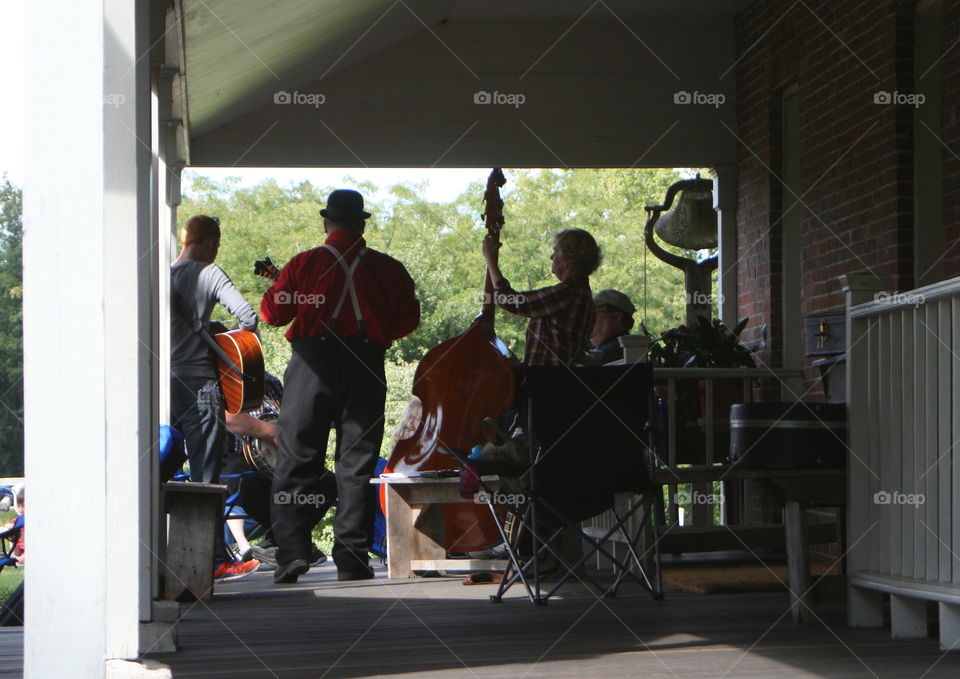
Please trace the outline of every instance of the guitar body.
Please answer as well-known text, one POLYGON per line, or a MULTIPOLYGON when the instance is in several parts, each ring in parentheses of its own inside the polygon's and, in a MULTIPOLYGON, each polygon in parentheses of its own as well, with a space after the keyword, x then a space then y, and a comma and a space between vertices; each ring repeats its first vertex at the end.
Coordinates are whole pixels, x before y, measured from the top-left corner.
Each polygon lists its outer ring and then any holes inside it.
POLYGON ((244 375, 246 379, 242 379, 223 360, 218 358, 218 369, 220 385, 224 395, 226 412, 231 415, 260 408, 264 395, 264 363, 261 344, 257 335, 250 331, 238 329, 214 335, 215 340, 226 355, 244 375))

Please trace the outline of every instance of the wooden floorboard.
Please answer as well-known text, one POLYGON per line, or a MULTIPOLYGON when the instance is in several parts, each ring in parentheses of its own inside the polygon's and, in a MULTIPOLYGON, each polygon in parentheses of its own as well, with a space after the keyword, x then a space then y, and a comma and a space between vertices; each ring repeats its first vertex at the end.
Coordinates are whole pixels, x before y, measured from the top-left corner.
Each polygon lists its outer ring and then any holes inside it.
POLYGON ((0 679, 20 679, 23 675, 23 639, 22 628, 18 627, 0 628, 0 679))
POLYGON ((184 607, 185 616, 179 627, 180 652, 150 656, 172 667, 175 677, 264 677, 291 678, 428 677, 633 678, 740 677, 786 679, 815 677, 954 678, 960 676, 960 654, 941 654, 935 639, 891 640, 888 629, 854 629, 846 627, 841 606, 816 606, 817 623, 802 626, 789 622, 787 594, 696 595, 669 592, 666 601, 654 601, 635 585, 626 585, 617 599, 600 600, 578 587, 567 588, 566 595, 542 607, 531 606, 516 589, 502 604, 487 601, 492 586, 466 587, 450 579, 387 580, 381 571, 376 580, 342 584, 335 581, 335 568, 328 564, 305 575, 296 586, 274 587, 270 573, 257 573, 241 581, 221 584, 212 603, 184 607))

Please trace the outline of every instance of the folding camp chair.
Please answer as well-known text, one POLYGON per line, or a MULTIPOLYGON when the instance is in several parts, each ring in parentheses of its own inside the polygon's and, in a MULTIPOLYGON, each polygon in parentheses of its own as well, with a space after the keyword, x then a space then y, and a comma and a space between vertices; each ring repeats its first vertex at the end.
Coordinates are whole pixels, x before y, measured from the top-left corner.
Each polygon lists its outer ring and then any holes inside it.
POLYGON ((654 496, 652 452, 647 444, 646 424, 653 373, 649 364, 632 364, 624 366, 584 367, 531 367, 524 369, 521 411, 529 436, 529 464, 519 466, 465 458, 461 451, 454 452, 463 464, 472 465, 479 474, 499 474, 502 483, 498 491, 481 482, 482 498, 496 517, 497 500, 507 500, 507 508, 521 527, 510 540, 502 525, 497 521, 508 552, 508 563, 493 601, 500 602, 505 592, 520 581, 532 603, 543 604, 573 577, 595 588, 600 595, 614 596, 625 579, 632 578, 658 599, 662 598, 656 542, 652 547, 655 578, 649 576, 640 542, 649 526, 654 496), (612 584, 601 585, 581 567, 597 553, 613 563, 615 577, 612 584), (579 522, 611 509, 614 523, 601 537, 592 537, 580 530, 579 522), (574 531, 584 542, 583 554, 571 564, 558 546, 564 531, 574 531), (549 557, 560 564, 563 573, 545 594, 542 590, 541 568, 549 557), (627 554, 620 559, 608 550, 608 542, 614 535, 624 538, 627 554), (617 493, 632 493, 628 509, 622 512, 616 509, 614 498, 617 493))
POLYGON ((0 571, 7 566, 18 567, 18 562, 16 558, 9 555, 13 550, 16 545, 25 524, 25 520, 23 515, 18 515, 10 527, 0 531, 0 563, 0 571))
MULTIPOLYGON (((0 571, 7 566, 15 568, 19 567, 17 558, 8 554, 15 547, 25 524, 24 515, 19 515, 10 527, 0 531, 0 571)), ((0 627, 23 626, 24 588, 22 581, 17 587, 0 606, 0 627)), ((9 492, 9 487, 0 487, 0 493, 9 492)))

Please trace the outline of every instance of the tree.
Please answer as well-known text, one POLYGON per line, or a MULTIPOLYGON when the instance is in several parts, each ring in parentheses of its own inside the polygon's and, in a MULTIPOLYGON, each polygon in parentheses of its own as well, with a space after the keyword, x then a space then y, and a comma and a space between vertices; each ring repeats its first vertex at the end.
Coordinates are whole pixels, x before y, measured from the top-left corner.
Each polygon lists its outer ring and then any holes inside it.
POLYGON ((22 276, 22 192, 4 176, 0 191, 0 474, 7 476, 22 476, 24 443, 23 408, 22 276))
MULTIPOLYGON (((506 220, 502 267, 516 289, 523 290, 556 283, 550 272, 551 235, 564 228, 581 227, 593 233, 604 250, 604 263, 592 278, 592 289, 617 288, 628 294, 638 308, 637 321, 645 319, 651 331, 659 332, 682 323, 684 315, 683 273, 644 253, 643 232, 646 216, 643 205, 662 202, 667 187, 682 177, 676 170, 585 169, 547 170, 508 170, 504 195, 506 220)), ((388 352, 388 399, 386 429, 388 437, 409 397, 413 370, 427 350, 464 331, 481 309, 484 274, 480 245, 484 232, 481 216, 485 171, 478 171, 478 182, 468 185, 457 199, 444 204, 425 200, 422 185, 405 183, 390 187, 384 200, 367 200, 371 214, 364 236, 370 247, 387 252, 404 263, 414 278, 422 308, 422 323, 415 332, 395 343, 388 352)), ((255 308, 270 283, 253 275, 253 260, 269 255, 280 266, 300 251, 321 245, 325 238, 319 211, 333 187, 317 187, 307 182, 282 187, 272 180, 244 188, 236 178, 218 182, 197 176, 178 213, 181 226, 191 215, 202 213, 221 217, 223 234, 218 262, 255 308)), ((267 369, 281 376, 291 353, 280 328, 261 328, 267 369)), ((497 333, 517 355, 522 357, 526 320, 498 310, 497 333)), ((347 178, 343 184, 360 190, 368 197, 378 195, 377 186, 347 178)), ((229 320, 225 311, 218 309, 214 318, 229 320)))

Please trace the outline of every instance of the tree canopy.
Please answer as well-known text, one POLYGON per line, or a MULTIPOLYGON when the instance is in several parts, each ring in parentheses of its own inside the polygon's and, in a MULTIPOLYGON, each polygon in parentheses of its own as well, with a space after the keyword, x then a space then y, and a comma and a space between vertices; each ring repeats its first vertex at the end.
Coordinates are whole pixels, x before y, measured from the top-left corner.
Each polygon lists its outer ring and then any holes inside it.
MULTIPOLYGON (((635 318, 655 333, 680 324, 684 318, 683 273, 646 254, 643 238, 646 204, 661 202, 669 185, 684 177, 676 170, 579 169, 573 170, 507 170, 507 185, 503 188, 505 224, 502 234, 501 268, 518 291, 556 283, 549 269, 553 233, 574 226, 591 231, 603 249, 604 263, 591 279, 592 289, 617 288, 630 296, 638 310, 635 318)), ((373 217, 367 223, 365 237, 370 247, 386 252, 403 262, 415 280, 422 307, 422 322, 416 332, 394 344, 388 353, 388 436, 409 398, 413 367, 431 347, 464 331, 481 309, 485 265, 480 250, 484 230, 482 201, 486 172, 477 170, 477 182, 469 184, 455 200, 438 204, 423 197, 424 185, 403 183, 380 193, 372 183, 346 179, 343 183, 369 196, 387 195, 379 200, 366 200, 373 217)), ((283 187, 272 181, 242 187, 238 178, 217 182, 198 175, 179 209, 179 225, 197 213, 221 218, 222 242, 217 261, 256 309, 269 282, 253 275, 253 261, 268 255, 280 266, 300 251, 321 245, 325 238, 319 211, 333 187, 317 187, 308 182, 283 187)), ((262 328, 267 369, 281 376, 290 354, 281 329, 262 328)), ((522 356, 526 320, 498 310, 497 333, 518 357, 522 356)), ((228 320, 225 310, 217 309, 215 319, 228 320)))
MULTIPOLYGON (((656 333, 683 322, 683 274, 647 254, 643 243, 644 205, 661 202, 667 187, 684 176, 677 170, 582 169, 570 170, 507 170, 501 267, 518 291, 555 283, 550 272, 551 235, 564 228, 579 227, 591 232, 604 250, 604 263, 591 279, 592 289, 617 288, 630 296, 638 310, 635 318, 656 333)), ((404 263, 415 280, 422 307, 422 323, 414 333, 396 343, 389 352, 387 432, 392 431, 409 396, 415 363, 433 346, 464 331, 481 308, 484 268, 479 246, 484 233, 481 214, 485 172, 478 169, 476 182, 465 187, 456 199, 443 203, 426 200, 423 184, 401 183, 381 192, 371 183, 346 178, 343 183, 379 200, 367 200, 373 216, 364 235, 371 247, 387 252, 404 263)), ((269 283, 253 274, 253 260, 269 255, 280 265, 301 251, 320 245, 324 239, 320 210, 333 186, 314 186, 309 182, 280 186, 274 180, 244 187, 238 177, 218 182, 202 176, 195 176, 179 211, 179 224, 198 212, 220 217, 224 229, 218 262, 256 309, 269 283)), ((0 190, 0 363, 0 475, 21 475, 23 467, 22 296, 22 192, 4 177, 0 190)), ((262 331, 267 368, 281 376, 290 354, 282 329, 264 327, 262 331)), ((498 310, 497 331, 511 349, 522 357, 525 321, 498 310)), ((216 310, 215 319, 228 320, 224 309, 216 310)))
MULTIPOLYGON (((564 228, 577 227, 591 231, 604 250, 604 263, 591 279, 592 289, 615 288, 627 293, 638 307, 637 320, 645 320, 651 329, 663 330, 683 322, 683 274, 645 254, 642 233, 645 221, 644 204, 661 201, 667 187, 681 177, 675 170, 510 170, 504 193, 506 224, 502 234, 501 266, 516 290, 530 289, 555 283, 550 271, 551 235, 564 228)), ((397 363, 416 361, 434 345, 463 331, 481 307, 484 270, 479 246, 484 233, 481 217, 484 173, 478 170, 478 180, 449 203, 430 202, 422 196, 422 186, 405 183, 388 188, 389 199, 367 203, 374 217, 368 221, 365 237, 369 246, 387 252, 404 263, 416 282, 423 313, 419 329, 394 345, 388 356, 397 363)), ((280 266, 298 252, 320 245, 325 240, 318 212, 332 187, 316 187, 308 182, 282 187, 270 180, 247 188, 232 178, 219 183, 197 176, 179 211, 180 224, 198 212, 221 217, 223 236, 218 262, 255 306, 269 283, 252 275, 253 260, 269 255, 280 266)), ((522 356, 524 320, 499 311, 497 325, 499 334, 515 353, 522 356)), ((376 194, 376 186, 362 182, 346 182, 367 195, 376 194)), ((287 357, 270 353, 268 363, 276 371, 287 357)))

